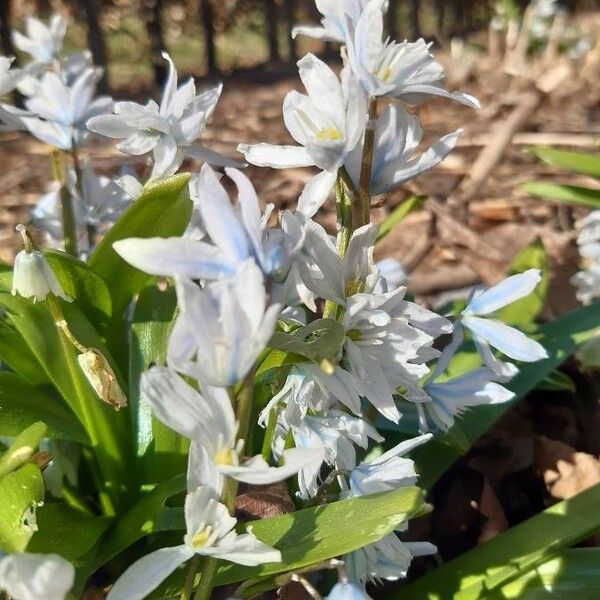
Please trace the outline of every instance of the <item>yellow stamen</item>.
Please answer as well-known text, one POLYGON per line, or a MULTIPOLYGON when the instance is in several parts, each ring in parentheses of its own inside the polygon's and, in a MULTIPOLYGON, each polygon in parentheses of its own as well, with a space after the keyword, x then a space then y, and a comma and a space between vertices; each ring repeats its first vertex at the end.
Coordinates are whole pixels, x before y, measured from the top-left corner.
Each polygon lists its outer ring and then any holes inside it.
POLYGON ((204 547, 212 533, 213 527, 209 525, 198 531, 193 537, 192 540, 192 546, 197 549, 204 547))
POLYGON ((213 461, 215 465, 221 465, 232 466, 235 464, 234 459, 234 455, 233 451, 229 448, 224 448, 215 453, 213 461))
POLYGON ((340 132, 334 127, 324 128, 318 131, 316 135, 317 139, 324 141, 339 141, 342 137, 340 132))

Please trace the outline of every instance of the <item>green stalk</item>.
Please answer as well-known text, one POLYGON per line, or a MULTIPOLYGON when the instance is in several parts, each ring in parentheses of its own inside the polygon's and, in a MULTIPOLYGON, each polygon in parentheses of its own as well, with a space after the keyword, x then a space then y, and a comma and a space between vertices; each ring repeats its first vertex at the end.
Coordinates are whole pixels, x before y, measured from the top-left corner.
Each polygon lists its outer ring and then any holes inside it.
POLYGON ((207 557, 204 562, 200 583, 194 596, 194 600, 210 600, 213 587, 213 582, 216 572, 218 564, 218 559, 211 557, 207 557))
POLYGON ((51 155, 51 170, 53 175, 53 179, 60 184, 60 202, 63 240, 65 251, 75 256, 78 254, 77 241, 77 231, 72 199, 68 188, 64 162, 60 151, 53 151, 51 155))
POLYGON ((196 576, 200 562, 200 558, 197 554, 192 558, 187 575, 185 584, 180 597, 180 600, 191 600, 196 576))
POLYGON ((271 453, 271 446, 277 420, 277 410, 271 410, 267 424, 263 441, 262 450, 261 454, 265 461, 269 460, 271 453))
MULTIPOLYGON (((73 138, 71 146, 71 155, 76 176, 76 183, 80 199, 85 202, 81 163, 78 149, 74 139, 73 138)), ((88 224, 86 227, 90 251, 94 248, 96 237, 96 229, 94 225, 88 224)))
POLYGON ((352 206, 352 230, 354 231, 370 222, 371 197, 370 192, 370 184, 374 151, 376 122, 377 116, 377 98, 372 96, 369 100, 369 120, 365 131, 363 155, 362 157, 358 191, 352 206))

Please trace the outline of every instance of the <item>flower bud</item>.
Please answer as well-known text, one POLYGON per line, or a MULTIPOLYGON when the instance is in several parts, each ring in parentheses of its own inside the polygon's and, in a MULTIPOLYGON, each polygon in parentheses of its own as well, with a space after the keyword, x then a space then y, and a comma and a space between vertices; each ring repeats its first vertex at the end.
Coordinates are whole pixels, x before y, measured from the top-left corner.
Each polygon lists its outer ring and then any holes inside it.
POLYGON ((120 387, 114 372, 107 360, 98 349, 89 348, 77 356, 80 367, 88 380, 101 400, 113 407, 117 411, 127 406, 127 399, 120 387))
POLYGON ((49 292, 69 302, 73 301, 63 290, 47 260, 41 252, 34 248, 27 232, 23 226, 19 225, 17 229, 23 237, 25 249, 19 252, 15 259, 13 275, 12 294, 18 294, 26 298, 32 298, 34 302, 39 301, 44 301, 49 292))

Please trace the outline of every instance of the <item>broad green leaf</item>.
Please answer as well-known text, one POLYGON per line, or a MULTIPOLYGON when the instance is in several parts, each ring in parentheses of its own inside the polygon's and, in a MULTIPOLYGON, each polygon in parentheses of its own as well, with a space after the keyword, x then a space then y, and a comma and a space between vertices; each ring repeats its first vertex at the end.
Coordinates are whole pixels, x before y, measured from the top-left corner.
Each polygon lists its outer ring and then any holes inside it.
POLYGON ((41 553, 56 553, 71 562, 75 562, 85 556, 94 546, 113 521, 110 517, 98 517, 80 512, 62 503, 48 503, 39 508, 36 514, 38 530, 31 539, 27 548, 28 552, 41 553))
POLYGON ((30 385, 20 377, 14 374, 0 372, 0 436, 15 436, 37 421, 43 421, 48 427, 47 435, 54 438, 72 440, 84 443, 89 443, 88 437, 80 422, 58 397, 44 388, 30 385))
MULTIPOLYGON (((465 414, 457 423, 471 445, 517 402, 533 389, 572 355, 578 347, 592 337, 600 328, 600 311, 596 305, 575 309, 559 318, 538 328, 536 337, 546 349, 549 355, 548 359, 534 363, 520 365, 520 372, 508 386, 517 396, 512 402, 494 406, 481 406, 465 414)), ((417 465, 417 471, 421 473, 420 484, 428 488, 463 454, 453 442, 452 433, 435 436, 425 447, 418 448, 412 453, 417 465)))
POLYGON ((533 268, 541 270, 542 280, 531 294, 511 304, 500 311, 498 317, 500 321, 527 331, 533 328, 535 319, 539 316, 545 304, 549 283, 549 267, 546 252, 540 240, 536 240, 528 247, 521 251, 509 267, 508 275, 514 275, 533 268))
POLYGON ((485 600, 597 600, 600 584, 600 548, 577 548, 564 551, 560 555, 545 562, 539 566, 526 572, 515 580, 484 596, 485 600))
POLYGON ((340 323, 332 319, 319 319, 290 333, 276 332, 269 342, 269 347, 290 354, 298 354, 307 358, 318 364, 328 363, 333 365, 337 363, 345 337, 345 331, 340 323))
POLYGON ((35 452, 41 440, 45 437, 47 430, 46 424, 40 422, 35 422, 17 435, 8 448, 0 457, 0 478, 14 471, 29 461, 35 452))
POLYGON ((42 475, 38 467, 32 464, 28 464, 0 479, 0 549, 6 553, 23 552, 35 530, 35 522, 33 514, 34 509, 44 498, 44 487, 42 475))
POLYGON ((444 564, 399 592, 396 597, 403 600, 445 600, 449 598, 456 600, 481 600, 489 598, 491 593, 498 591, 504 586, 534 569, 563 550, 581 541, 600 528, 600 483, 570 499, 557 504, 451 561, 444 564))
POLYGON ((8 366, 32 385, 41 385, 50 383, 50 380, 34 354, 17 330, 4 319, 0 319, 0 362, 8 366))
POLYGON ((379 241, 388 235, 394 228, 397 225, 411 213, 421 208, 426 198, 425 196, 412 196, 401 203, 380 225, 376 241, 379 241))
POLYGON ((65 293, 71 297, 90 321, 101 333, 106 328, 111 317, 112 311, 112 305, 111 296, 107 286, 103 279, 92 270, 87 264, 64 252, 52 250, 44 253, 57 277, 65 293))
POLYGON ((596 154, 559 150, 549 147, 534 147, 529 150, 529 152, 545 163, 551 165, 573 172, 591 176, 591 177, 600 178, 600 156, 596 154))
MULTIPOLYGON (((238 529, 243 532, 249 525, 258 539, 282 552, 282 562, 250 567, 223 563, 218 570, 215 581, 217 586, 259 577, 263 577, 295 570, 346 554, 379 540, 393 531, 402 523, 419 514, 423 504, 423 492, 413 486, 384 493, 348 499, 306 509, 271 518, 240 525, 238 529)), ((180 571, 150 597, 178 597, 185 577, 185 571, 180 571)))
POLYGON ((576 357, 580 364, 582 369, 587 372, 600 369, 600 331, 598 334, 590 339, 577 350, 576 357))
POLYGON ((258 367, 256 371, 256 376, 258 377, 273 369, 308 362, 307 358, 303 356, 289 352, 285 352, 280 350, 270 350, 265 356, 263 360, 258 362, 258 367))
POLYGON ((139 540, 153 533, 160 531, 170 530, 174 528, 181 529, 183 525, 180 509, 166 509, 165 504, 169 498, 182 493, 186 490, 186 477, 182 475, 159 484, 138 501, 130 510, 119 519, 107 533, 100 545, 92 564, 89 565, 89 573, 93 572, 133 544, 139 540), (177 519, 173 520, 173 511, 176 511, 177 519))
MULTIPOLYGON (((130 437, 126 414, 120 414, 100 400, 80 369, 75 349, 58 330, 48 310, 47 301, 34 304, 24 299, 0 292, 0 304, 6 311, 12 323, 19 332, 45 370, 54 385, 86 430, 94 451, 94 456, 102 471, 97 482, 103 495, 110 494, 114 501, 124 493, 131 482, 131 471, 129 467, 131 458, 130 437)), ((61 306, 72 333, 85 346, 99 349, 112 362, 108 350, 98 334, 76 306, 61 301, 61 306)), ((113 362, 113 368, 118 371, 113 362)))
POLYGON ((561 371, 554 371, 536 386, 535 390, 546 391, 565 391, 571 393, 576 393, 576 386, 572 378, 561 371))
POLYGON ((568 185, 533 181, 525 183, 521 186, 523 190, 535 196, 571 204, 577 204, 593 208, 600 208, 600 189, 593 189, 568 185))
POLYGON ((177 236, 182 234, 189 222, 192 206, 188 192, 189 174, 181 174, 147 185, 140 197, 113 226, 91 256, 88 265, 105 281, 112 296, 113 316, 118 320, 133 297, 152 281, 152 277, 134 268, 119 257, 112 247, 115 241, 133 237, 144 238, 177 236))
POLYGON ((138 298, 130 335, 130 367, 129 371, 131 416, 136 437, 137 455, 140 459, 141 476, 144 483, 154 483, 168 479, 175 473, 185 471, 189 442, 181 436, 163 424, 154 417, 147 402, 140 396, 139 383, 141 374, 153 364, 165 365, 167 344, 176 308, 175 289, 170 287, 165 293, 154 286, 145 289, 138 298))

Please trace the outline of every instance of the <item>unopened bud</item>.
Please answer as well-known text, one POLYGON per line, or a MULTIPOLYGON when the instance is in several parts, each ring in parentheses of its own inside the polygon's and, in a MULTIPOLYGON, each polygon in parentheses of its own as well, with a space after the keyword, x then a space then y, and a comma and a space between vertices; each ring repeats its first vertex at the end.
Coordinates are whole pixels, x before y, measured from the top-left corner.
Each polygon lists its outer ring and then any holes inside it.
POLYGON ((111 366, 101 352, 96 349, 90 348, 78 355, 78 362, 83 372, 101 400, 113 407, 117 411, 127 406, 127 399, 120 387, 114 372, 111 366))
POLYGON ((18 294, 26 298, 30 298, 34 301, 44 301, 49 293, 62 298, 70 303, 72 299, 65 294, 55 274, 47 260, 39 250, 35 249, 27 230, 20 224, 17 229, 23 237, 25 249, 18 253, 15 259, 13 274, 12 295, 18 294))

